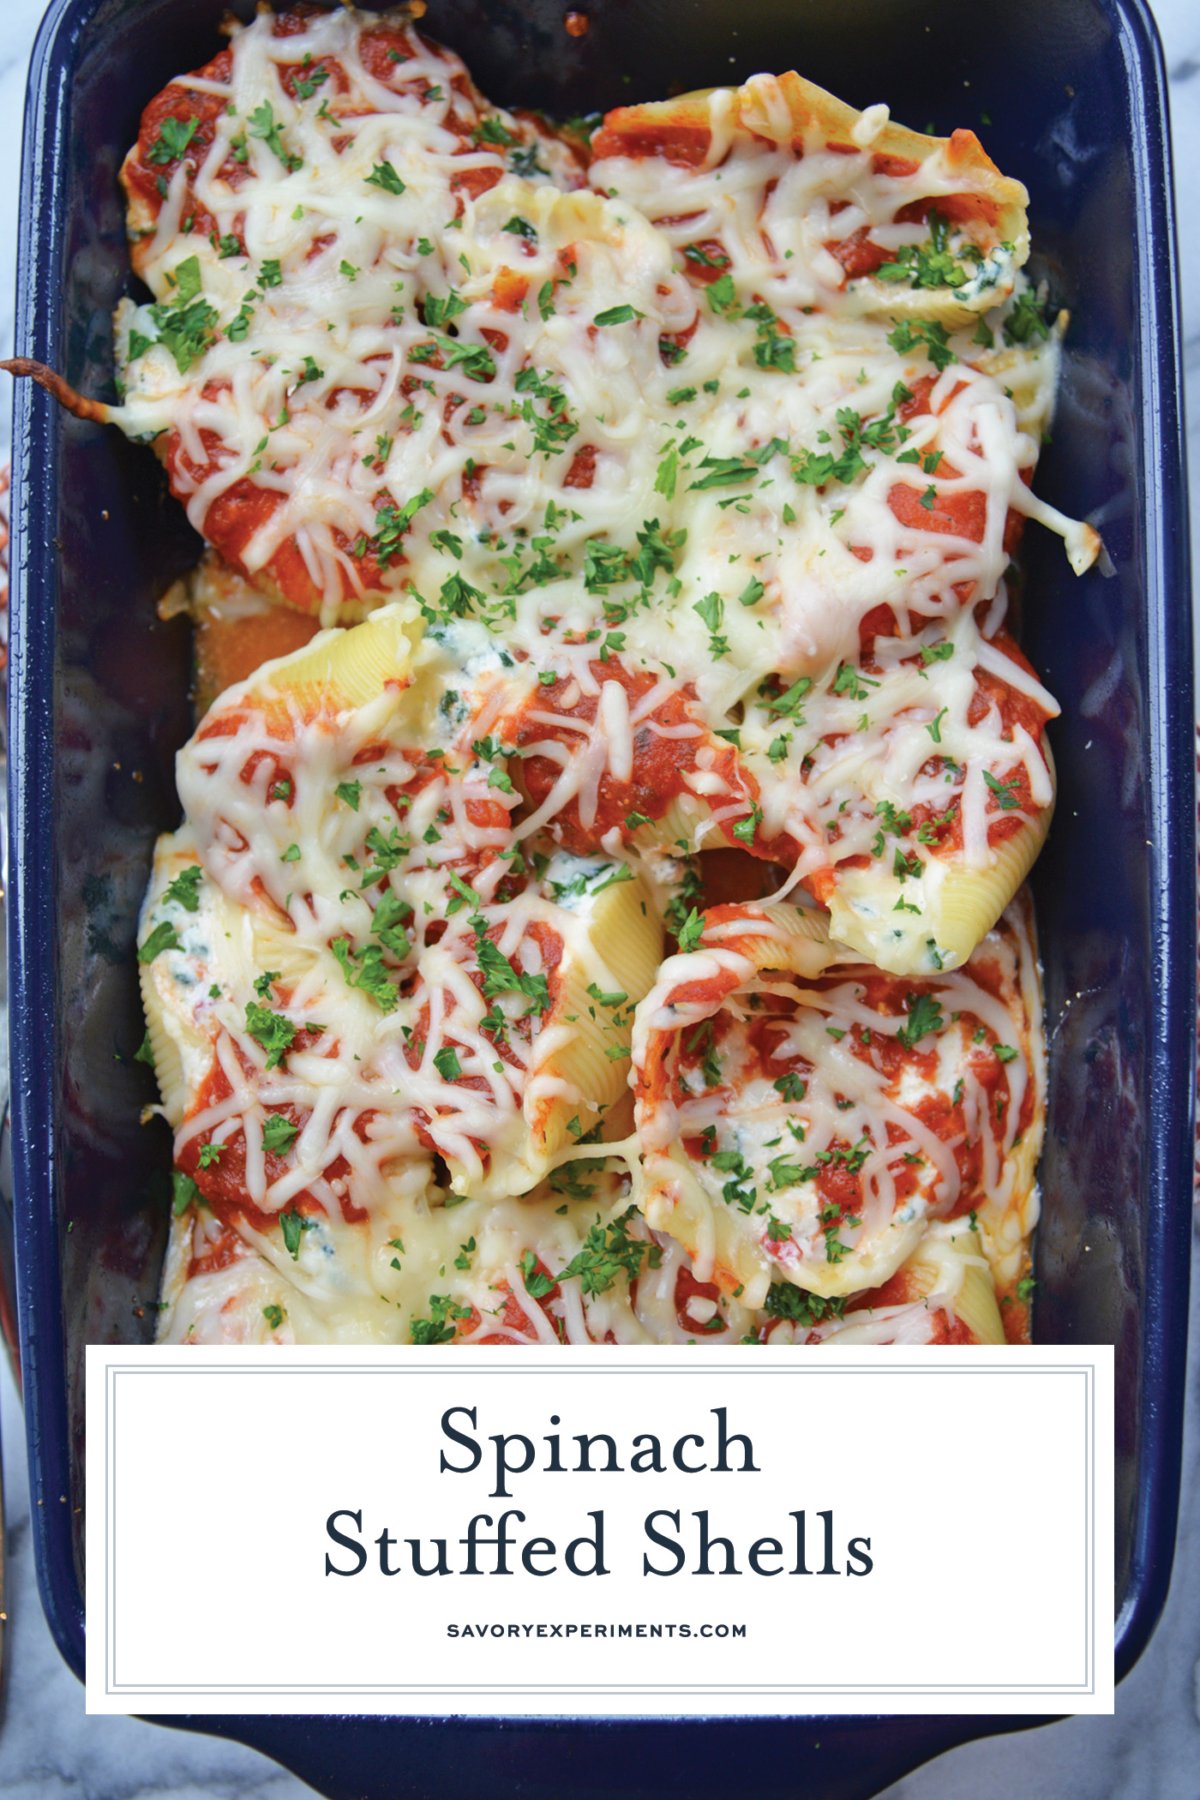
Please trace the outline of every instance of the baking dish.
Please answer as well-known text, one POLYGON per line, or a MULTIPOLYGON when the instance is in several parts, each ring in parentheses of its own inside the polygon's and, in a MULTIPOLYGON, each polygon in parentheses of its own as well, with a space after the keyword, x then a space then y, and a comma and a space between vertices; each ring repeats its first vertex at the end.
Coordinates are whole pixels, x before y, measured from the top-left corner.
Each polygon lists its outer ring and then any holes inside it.
MULTIPOLYGON (((1058 820, 1036 875, 1053 1061, 1035 1335, 1044 1340, 1117 1345, 1117 1670, 1136 1660, 1166 1595, 1177 1501, 1191 1183, 1194 1010, 1194 880, 1191 637, 1179 408, 1175 284, 1162 63, 1152 24, 1140 0, 1018 0, 987 20, 944 0, 746 0, 734 16, 717 0, 595 0, 584 36, 567 33, 559 0, 436 0, 426 20, 498 99, 572 112, 793 65, 858 105, 886 96, 898 117, 939 130, 975 124, 1002 168, 1028 183, 1042 271, 1073 314, 1058 422, 1038 479, 1047 499, 1102 526, 1115 571, 1074 580, 1051 541, 1029 540, 1025 643, 1064 707, 1054 744, 1061 779, 1058 820)), ((142 1037, 131 944, 154 836, 176 820, 171 758, 189 729, 187 626, 156 620, 154 599, 199 549, 150 456, 113 434, 64 416, 29 386, 16 395, 11 684, 11 953, 14 1205, 19 1309, 40 1579, 50 1621, 67 1660, 81 1670, 82 1345, 150 1336, 165 1218, 166 1131, 136 1124, 150 1085, 131 1057, 142 1037)), ((473 1792, 483 1776, 524 1795, 730 1792, 753 1767, 755 1792, 866 1796, 934 1753, 1013 1721, 801 1718, 746 1722, 194 1719, 271 1753, 328 1794, 473 1792)), ((49 361, 86 393, 111 391, 111 305, 130 283, 117 169, 144 103, 170 76, 210 55, 224 0, 58 0, 41 30, 31 69, 19 247, 17 352, 49 361)))

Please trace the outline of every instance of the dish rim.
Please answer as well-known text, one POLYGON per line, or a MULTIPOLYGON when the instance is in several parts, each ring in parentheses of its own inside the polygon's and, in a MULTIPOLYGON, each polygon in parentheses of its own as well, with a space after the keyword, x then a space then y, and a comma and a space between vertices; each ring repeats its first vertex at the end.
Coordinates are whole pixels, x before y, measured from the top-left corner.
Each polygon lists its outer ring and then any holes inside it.
MULTIPOLYGON (((1143 1416, 1128 1584, 1114 1627, 1118 1681, 1139 1658, 1165 1602, 1173 1557, 1181 1464, 1193 1154, 1195 983, 1194 729, 1189 564, 1175 221, 1164 57, 1148 0, 1091 0, 1108 18, 1120 43, 1135 129, 1131 141, 1140 330, 1132 374, 1145 397, 1137 481, 1145 508, 1145 594, 1152 680, 1146 696, 1144 745, 1152 836, 1147 846, 1149 885, 1158 895, 1152 1049, 1148 1054, 1148 1111, 1162 1125, 1147 1149, 1146 1265, 1159 1303, 1141 1310, 1143 1416)), ((32 383, 18 383, 13 408, 12 584, 9 683, 9 950, 13 1177, 18 1309, 38 1582, 51 1631, 69 1667, 83 1675, 84 1609, 72 1549, 64 1320, 55 1201, 56 1039, 58 1000, 54 955, 55 838, 43 803, 53 784, 54 618, 41 602, 53 552, 57 466, 54 402, 32 383)), ((65 212, 58 184, 70 127, 72 79, 80 42, 107 0, 52 0, 35 41, 28 79, 18 221, 16 352, 56 364, 63 355, 54 280, 63 255, 65 212)), ((968 1738, 1039 1721, 964 1717, 907 1722, 939 1729, 895 1773, 968 1738)), ((825 1733, 895 1727, 893 1719, 804 1714, 787 1715, 788 1724, 825 1733)), ((261 1744, 265 1719, 224 1717, 193 1721, 199 1727, 261 1744)), ((530 1728, 640 1723, 624 1717, 593 1721, 526 1720, 530 1728)), ((434 1720, 400 1720, 415 1729, 434 1720)))

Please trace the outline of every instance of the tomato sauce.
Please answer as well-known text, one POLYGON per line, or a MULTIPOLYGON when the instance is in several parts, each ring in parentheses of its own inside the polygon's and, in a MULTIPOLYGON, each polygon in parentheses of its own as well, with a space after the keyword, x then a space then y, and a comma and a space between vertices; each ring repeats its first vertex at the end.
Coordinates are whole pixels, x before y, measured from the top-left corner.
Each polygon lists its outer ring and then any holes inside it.
MULTIPOLYGON (((251 1200, 246 1187, 246 1141, 239 1121, 238 1128, 221 1140, 219 1156, 205 1168, 199 1155, 206 1140, 194 1136, 184 1145, 176 1160, 177 1167, 192 1178, 208 1208, 232 1231, 242 1221, 263 1234, 277 1228, 279 1213, 264 1211, 251 1200)), ((191 1118, 228 1099, 233 1090, 222 1064, 216 1058, 188 1113, 191 1118)), ((268 1150, 263 1154, 267 1185, 281 1178, 291 1166, 289 1155, 268 1150)), ((324 1206, 305 1188, 290 1200, 286 1209, 309 1215, 324 1213, 324 1206)), ((331 1183, 344 1182, 351 1173, 350 1164, 339 1154, 322 1172, 323 1179, 331 1183)), ((289 1103, 270 1109, 302 1131, 309 1115, 289 1103)), ((363 1222, 369 1214, 344 1193, 339 1202, 343 1217, 350 1223, 363 1222)), ((366 1111, 355 1120, 355 1134, 365 1143, 374 1113, 366 1111)), ((311 1047, 298 1037, 292 1048, 311 1047)))
POLYGON ((889 508, 900 523, 911 529, 958 536, 976 543, 982 542, 987 525, 987 499, 983 491, 934 489, 931 505, 926 506, 922 498, 928 489, 919 489, 906 482, 892 484, 888 494, 889 508))
MULTIPOLYGON (((550 1005, 540 1014, 529 1012, 507 1019, 503 1033, 497 1034, 489 1025, 482 1033, 497 1052, 497 1058, 513 1069, 523 1071, 528 1065, 528 1056, 517 1053, 513 1038, 526 1048, 531 1044, 535 1032, 554 1009, 562 981, 561 966, 564 946, 562 936, 542 920, 530 920, 525 935, 536 944, 540 958, 540 973, 545 975, 550 1005)), ((404 1048, 405 1060, 414 1071, 421 1066, 427 1045, 431 1014, 428 1000, 421 1005, 416 1025, 404 1048)), ((490 1093, 493 1085, 483 1076, 463 1073, 449 1078, 451 1085, 480 1093, 490 1093)), ((447 1045, 454 1046, 453 1019, 456 1008, 453 994, 446 995, 443 1013, 443 1040, 447 1045)), ((428 1150, 437 1151, 438 1145, 429 1128, 429 1114, 418 1111, 416 1128, 419 1139, 428 1150)), ((468 977, 482 996, 486 975, 475 963, 466 965, 468 977)), ((484 935, 497 948, 504 933, 503 922, 489 926, 484 935)), ((471 1139, 486 1168, 490 1158, 490 1147, 485 1143, 471 1139)), ((519 947, 507 959, 518 974, 522 968, 519 947)), ((488 1007, 495 1008, 498 1002, 493 998, 488 1007)))
MULTIPOLYGON (((857 1312, 913 1305, 926 1299, 909 1271, 902 1268, 881 1286, 855 1296, 847 1304, 846 1315, 849 1319, 857 1312)), ((929 1344, 971 1344, 979 1341, 966 1324, 939 1306, 929 1308, 929 1344)))
MULTIPOLYGON (((761 1008, 740 1025, 720 1009, 724 997, 737 988, 737 976, 724 971, 710 979, 677 984, 671 1001, 689 1011, 709 1001, 709 1017, 667 1038, 666 1067, 656 1071, 648 1059, 646 1088, 651 1101, 669 1085, 674 1104, 682 1104, 700 1088, 713 1092, 712 1074, 721 1072, 721 1044, 731 1032, 741 1033, 737 1068, 742 1083, 794 1075, 807 1087, 813 1066, 799 1054, 779 1054, 794 1009, 779 992, 761 996, 761 1008)), ((984 1132, 968 1133, 962 1088, 948 1096, 938 1085, 937 1037, 931 1032, 909 1046, 890 1032, 866 1032, 860 1026, 848 1035, 847 1048, 885 1077, 890 1093, 897 1094, 906 1075, 914 1075, 924 1091, 904 1108, 953 1150, 960 1182, 959 1195, 943 1216, 964 1216, 982 1202, 984 1132)), ((996 1038, 988 1026, 979 1044, 973 1038, 983 1023, 969 1012, 961 1017, 967 1048, 964 1070, 978 1087, 976 1117, 986 1121, 986 1130, 1002 1136, 1007 1122, 1002 1116, 1009 1092, 1006 1066, 995 1053, 996 1038)), ((862 1214, 862 1177, 855 1163, 855 1145, 836 1138, 814 1179, 826 1231, 862 1214)), ((935 984, 890 976, 863 965, 853 975, 860 1003, 883 1018, 905 1018, 913 995, 936 993, 935 984)), ((896 1157, 890 1166, 898 1206, 916 1192, 930 1172, 924 1157, 911 1163, 896 1157)), ((1005 996, 999 965, 983 960, 971 967, 972 980, 1003 1001, 1005 996)), ((1026 1084, 1016 1130, 1018 1135, 1032 1125, 1035 1100, 1032 1082, 1026 1084)), ((702 1161, 712 1146, 693 1136, 684 1144, 689 1155, 702 1161)), ((899 1123, 888 1121, 885 1142, 893 1147, 908 1140, 899 1123)), ((847 980, 846 970, 812 984, 824 990, 847 980)), ((873 1289, 869 1304, 889 1304, 873 1289)), ((796 1144, 796 1159, 803 1163, 804 1151, 796 1144)), ((780 1099, 780 1114, 792 1108, 780 1099)), ((803 1110, 803 1098, 791 1104, 803 1110)))
POLYGON ((676 115, 661 122, 649 117, 639 117, 637 109, 619 109, 610 115, 592 139, 592 154, 595 161, 612 156, 640 159, 659 158, 684 167, 697 167, 705 161, 711 145, 711 132, 708 124, 699 119, 676 115))
POLYGON ((193 1247, 187 1270, 188 1278, 217 1272, 239 1261, 246 1253, 245 1245, 229 1223, 221 1223, 217 1237, 206 1236, 201 1240, 203 1247, 198 1251, 195 1246, 198 1234, 193 1227, 193 1247))
POLYGON ((596 448, 593 444, 585 444, 575 451, 563 484, 565 488, 588 489, 592 486, 595 474, 596 448))
POLYGON ((693 1335, 711 1335, 725 1330, 725 1320, 719 1308, 705 1323, 691 1316, 689 1309, 694 1300, 719 1303, 721 1289, 713 1282, 699 1282, 688 1265, 682 1264, 677 1273, 673 1297, 677 1323, 681 1330, 693 1335))
POLYGON ((512 313, 518 312, 528 293, 529 287, 529 280, 506 265, 497 270, 493 283, 492 295, 494 304, 500 310, 512 313))
MULTIPOLYGON (((684 774, 697 768, 700 750, 713 752, 707 769, 725 782, 726 790, 717 797, 721 808, 740 803, 748 815, 757 798, 757 783, 741 766, 735 747, 712 734, 703 723, 694 689, 687 686, 671 690, 653 714, 634 728, 633 770, 629 779, 618 779, 606 770, 599 779, 595 822, 585 827, 580 820, 577 800, 572 800, 553 820, 553 832, 568 849, 587 852, 614 826, 628 839, 639 827, 625 824, 631 814, 656 822, 687 789, 684 774), (666 737, 655 726, 672 729, 681 725, 697 725, 695 736, 666 737)), ((572 752, 581 744, 582 734, 565 723, 571 720, 594 724, 600 694, 584 692, 572 677, 537 689, 507 733, 519 749, 553 740, 572 752), (572 688, 576 696, 568 702, 565 697, 572 688)), ((654 672, 628 670, 618 659, 595 660, 588 665, 597 684, 617 680, 626 691, 631 712, 658 681, 654 672)), ((533 808, 541 806, 561 774, 561 765, 552 758, 534 753, 525 756, 521 765, 522 786, 533 808)), ((722 832, 731 843, 735 816, 722 824, 722 832)))
POLYGON ((842 266, 849 281, 874 274, 880 266, 892 260, 892 252, 873 241, 869 234, 869 227, 861 226, 845 238, 827 240, 823 246, 842 266))
POLYGON ((890 178, 902 179, 915 174, 920 166, 918 162, 910 158, 891 153, 881 152, 873 152, 871 160, 872 172, 890 178))
POLYGON ((695 284, 706 287, 718 279, 731 265, 730 258, 722 242, 715 238, 706 238, 684 248, 684 268, 690 280, 695 284))
MULTIPOLYGON (((128 194, 146 207, 152 217, 157 217, 163 203, 163 192, 181 161, 194 171, 202 164, 215 137, 216 122, 225 110, 225 100, 219 95, 190 88, 185 79, 170 83, 151 100, 142 115, 137 143, 123 165, 122 178, 128 194), (194 119, 196 127, 181 157, 155 161, 152 152, 163 155, 166 146, 160 144, 162 126, 169 119, 187 127, 194 119)), ((182 216, 192 218, 194 231, 207 237, 216 227, 211 213, 195 204, 189 180, 182 216)), ((232 68, 232 51, 226 48, 197 72, 201 78, 227 84, 232 68)), ((234 190, 247 178, 247 169, 230 156, 219 171, 223 180, 234 190)))
MULTIPOLYGON (((498 1315, 492 1313, 484 1314, 472 1306, 468 1318, 457 1323, 456 1337, 470 1337, 479 1327, 485 1318, 496 1319, 496 1329, 473 1341, 483 1344, 500 1344, 511 1342, 514 1335, 529 1343, 540 1341, 524 1307, 506 1284, 497 1290, 497 1298, 503 1303, 498 1315)), ((565 1326, 553 1309, 554 1302, 561 1301, 561 1290, 546 1265, 537 1256, 526 1280, 539 1275, 553 1282, 549 1290, 533 1300, 550 1323, 560 1341, 566 1342, 565 1326)))
MULTIPOLYGON (((998 219, 998 203, 983 193, 961 192, 920 199, 900 207, 895 216, 897 222, 923 223, 932 209, 951 223, 979 222, 994 228, 998 219)), ((949 157, 961 156, 975 141, 973 132, 956 130, 949 141, 949 157)))

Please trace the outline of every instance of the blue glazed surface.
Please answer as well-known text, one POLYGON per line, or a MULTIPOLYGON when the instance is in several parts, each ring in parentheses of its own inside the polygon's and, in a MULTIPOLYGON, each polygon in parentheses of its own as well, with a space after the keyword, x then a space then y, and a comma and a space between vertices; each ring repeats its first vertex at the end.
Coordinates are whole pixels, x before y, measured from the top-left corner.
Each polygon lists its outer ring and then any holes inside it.
MULTIPOLYGON (((1073 314, 1060 415, 1038 489, 1069 511, 1098 513, 1117 573, 1073 582, 1057 544, 1031 533, 1024 642, 1064 706, 1055 741, 1061 780, 1058 819, 1036 877, 1053 1059, 1036 1335, 1045 1341, 1113 1342, 1117 1349, 1117 1670, 1131 1667, 1155 1623, 1169 1579, 1177 1498, 1192 1159, 1194 888, 1191 633, 1179 411, 1176 300, 1161 61, 1142 0, 1017 0, 985 12, 940 0, 743 0, 734 14, 717 0, 592 0, 587 38, 565 35, 560 0, 437 0, 426 23, 459 49, 495 98, 572 111, 793 64, 860 105, 884 95, 915 126, 978 125, 1000 166, 1026 180, 1043 271, 1073 314)), ((198 548, 147 452, 62 415, 28 385, 16 398, 12 620, 10 950, 18 1297, 42 1597, 63 1654, 81 1672, 84 1623, 78 1571, 83 1343, 151 1336, 164 1210, 152 1190, 168 1141, 135 1124, 147 1077, 124 1062, 141 1039, 132 962, 133 927, 154 834, 175 819, 170 759, 188 729, 186 627, 156 621, 153 600, 198 548)), ((187 1723, 254 1743, 331 1795, 474 1794, 482 1781, 513 1795, 743 1792, 749 1768, 756 1794, 858 1800, 952 1743, 1031 1720, 802 1718, 748 1723, 198 1719, 187 1723)), ((223 0, 58 0, 40 34, 30 78, 19 248, 17 352, 44 358, 91 394, 108 392, 111 304, 129 283, 116 172, 142 106, 167 77, 210 56, 223 0)))

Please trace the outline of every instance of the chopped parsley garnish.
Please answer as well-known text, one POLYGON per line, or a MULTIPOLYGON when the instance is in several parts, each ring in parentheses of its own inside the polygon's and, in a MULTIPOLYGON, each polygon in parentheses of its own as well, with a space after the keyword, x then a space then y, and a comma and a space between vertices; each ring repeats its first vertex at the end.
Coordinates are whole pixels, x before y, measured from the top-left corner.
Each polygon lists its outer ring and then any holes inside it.
POLYGON ((877 679, 867 676, 853 664, 842 662, 838 667, 830 691, 833 695, 848 696, 858 703, 869 699, 869 690, 880 685, 877 679))
POLYGON ((624 990, 605 991, 600 989, 597 983, 593 982, 588 984, 587 993, 599 1004, 610 1010, 623 1005, 628 999, 628 995, 624 990))
MULTIPOLYGON (((825 1224, 825 1250, 827 1262, 837 1264, 849 1253, 850 1247, 842 1242, 839 1235, 839 1228, 843 1221, 838 1217, 834 1222, 825 1224)), ((824 1209, 821 1219, 825 1220, 825 1212, 830 1209, 824 1209)))
POLYGON ((594 316, 593 323, 600 327, 609 327, 643 318, 645 315, 628 303, 621 303, 594 316))
POLYGON ((728 642, 720 633, 720 627, 723 621, 724 605, 720 595, 714 591, 706 595, 699 601, 695 603, 692 610, 697 614, 710 632, 709 653, 715 658, 727 654, 729 647, 728 642))
POLYGON ((520 1258, 520 1267, 522 1279, 529 1297, 535 1300, 543 1298, 552 1292, 556 1284, 554 1278, 537 1267, 537 1258, 535 1252, 527 1249, 520 1258))
POLYGON ((901 355, 924 347, 931 363, 940 372, 957 360, 956 353, 949 348, 949 334, 945 326, 934 320, 916 320, 899 322, 888 336, 888 344, 901 355))
POLYGON ((201 1199, 200 1190, 192 1177, 180 1170, 176 1169, 172 1171, 172 1212, 175 1217, 179 1217, 193 1204, 201 1199))
POLYGON ((767 700, 767 713, 773 716, 785 716, 799 723, 804 723, 798 709, 814 685, 812 679, 808 677, 801 677, 781 695, 767 700))
POLYGON ((882 856, 885 843, 885 833, 901 837, 910 831, 913 823, 911 813, 897 809, 892 801, 882 800, 876 804, 874 816, 882 822, 872 846, 872 855, 876 857, 882 856))
POLYGON ((736 457, 716 457, 708 456, 700 463, 700 468, 709 471, 698 480, 689 484, 689 491, 699 491, 736 484, 754 480, 759 472, 755 462, 736 457))
POLYGON ((731 275, 725 272, 707 286, 707 298, 710 309, 717 314, 727 314, 736 303, 736 290, 731 275))
POLYGON ((1025 344, 1048 338, 1050 329, 1042 313, 1035 294, 1032 289, 1026 289, 1016 299, 1007 318, 1003 322, 1002 329, 1005 342, 1010 345, 1025 344))
POLYGON ((297 1026, 286 1017, 254 1002, 248 1002, 246 1009, 246 1033, 266 1051, 266 1066, 268 1070, 279 1066, 297 1036, 297 1026))
MULTIPOLYGON (((862 453, 864 448, 889 453, 897 449, 908 435, 907 427, 896 423, 896 408, 913 397, 903 383, 897 383, 888 409, 876 419, 864 421, 861 414, 851 408, 839 408, 836 417, 842 444, 841 452, 802 449, 791 456, 792 473, 797 482, 803 485, 823 487, 832 482, 848 484, 869 467, 862 453)), ((828 433, 821 433, 822 440, 829 441, 828 433)))
POLYGON ((789 1160, 786 1155, 782 1154, 771 1159, 767 1164, 771 1180, 771 1188, 775 1191, 798 1184, 806 1178, 807 1172, 804 1166, 789 1160))
POLYGON ((300 1245, 304 1231, 315 1228, 315 1222, 303 1216, 292 1206, 279 1214, 279 1221, 285 1247, 294 1261, 298 1261, 300 1245))
MULTIPOLYGON (((930 209, 926 220, 930 236, 928 245, 905 244, 897 250, 892 261, 882 264, 876 271, 877 277, 885 282, 900 283, 907 281, 914 289, 960 288, 968 280, 968 273, 947 247, 949 231, 948 221, 934 209, 930 209)), ((969 260, 978 263, 982 254, 975 245, 968 243, 960 253, 969 260)))
POLYGON ((216 309, 201 295, 201 274, 198 258, 194 255, 178 263, 167 279, 174 284, 175 292, 170 300, 153 303, 148 309, 159 334, 158 339, 170 352, 180 373, 185 373, 203 354, 214 339, 218 316, 216 309))
POLYGON ((154 928, 139 948, 138 959, 142 964, 148 964, 164 951, 183 948, 174 927, 168 921, 162 921, 154 928))
POLYGON ((330 947, 342 970, 347 985, 363 992, 385 1013, 391 1013, 399 1002, 399 988, 383 959, 383 945, 370 943, 355 952, 347 938, 339 937, 332 941, 330 947))
POLYGON ((385 569, 400 552, 400 542, 418 511, 434 499, 432 490, 423 489, 399 507, 389 501, 376 507, 376 533, 370 541, 370 546, 380 567, 385 569))
POLYGON ((390 161, 384 160, 374 166, 371 174, 365 178, 366 182, 394 195, 402 195, 405 191, 405 184, 398 174, 390 161))
POLYGON ((321 85, 329 79, 329 70, 321 65, 313 66, 311 52, 306 52, 303 63, 303 73, 295 80, 295 93, 301 99, 310 99, 321 85))
POLYGON ((1018 786, 1019 776, 1015 775, 1003 783, 989 771, 984 771, 984 781, 996 800, 998 808, 1003 811, 1015 810, 1020 807, 1021 801, 1013 791, 1018 786))
POLYGON ((451 1342, 456 1335, 453 1321, 468 1319, 471 1315, 471 1308, 455 1303, 449 1295, 430 1295, 429 1300, 430 1316, 426 1318, 414 1318, 410 1324, 410 1341, 415 1345, 433 1345, 451 1342))
POLYGON ((482 906, 483 902, 478 892, 453 871, 449 871, 449 880, 455 895, 448 901, 446 908, 447 917, 452 916, 465 905, 470 905, 477 910, 482 906))
POLYGON ((711 1156, 711 1167, 717 1172, 728 1175, 729 1179, 722 1185, 722 1197, 727 1205, 736 1205, 743 1213, 750 1214, 757 1203, 757 1191, 753 1183, 753 1170, 740 1152, 731 1150, 718 1152, 711 1156))
POLYGON ((199 887, 202 877, 202 869, 198 863, 183 869, 173 879, 165 890, 164 900, 178 902, 188 913, 196 913, 199 908, 199 887))
POLYGON ((457 291, 452 288, 446 296, 427 295, 422 304, 422 309, 425 323, 432 328, 441 328, 466 311, 468 304, 457 291))
POLYGON ((508 161, 513 172, 527 180, 537 174, 548 175, 549 171, 539 162, 539 145, 535 143, 530 145, 518 145, 510 151, 508 161))
POLYGON ((905 1004, 908 1016, 906 1021, 897 1032, 897 1039, 905 1048, 912 1049, 924 1036, 941 1031, 945 1023, 938 1000, 931 995, 923 993, 906 996, 905 1004))
POLYGON ((288 1151, 299 1133, 299 1127, 280 1113, 273 1113, 268 1115, 263 1125, 262 1138, 264 1149, 270 1153, 283 1154, 288 1151))
POLYGON ((148 152, 148 161, 158 165, 165 165, 182 157, 199 128, 199 120, 193 116, 185 121, 176 117, 168 117, 162 121, 158 135, 148 152))
POLYGON ((522 369, 516 376, 514 384, 517 391, 528 396, 522 403, 520 415, 533 433, 535 452, 548 456, 560 453, 579 428, 578 422, 570 412, 565 395, 552 378, 531 367, 522 369), (534 403, 535 399, 542 400, 547 408, 544 414, 538 411, 534 403))
POLYGON ((810 1328, 830 1318, 842 1318, 846 1303, 844 1298, 826 1298, 785 1282, 771 1283, 764 1304, 764 1310, 770 1317, 787 1320, 810 1328))
POLYGON ((627 1222, 637 1214, 632 1206, 606 1227, 598 1221, 590 1228, 581 1248, 557 1277, 559 1283, 579 1277, 584 1295, 595 1295, 607 1291, 622 1274, 630 1281, 640 1274, 644 1260, 653 1248, 643 1239, 631 1237, 627 1228, 627 1222))
POLYGON ((699 911, 693 907, 683 921, 677 933, 678 947, 681 953, 689 953, 697 948, 702 938, 704 929, 704 920, 699 911))
POLYGON ((475 916, 470 922, 475 933, 477 963, 483 978, 483 994, 485 999, 494 999, 507 992, 519 993, 529 1001, 524 1016, 545 1012, 551 1004, 546 974, 529 974, 515 970, 508 959, 486 934, 486 922, 482 916, 475 916))
POLYGON ((442 368, 448 371, 460 366, 468 379, 486 383, 494 380, 496 369, 492 354, 486 343, 473 343, 441 334, 435 330, 431 341, 414 346, 409 353, 409 360, 414 363, 431 362, 440 355, 442 368))
POLYGON ((764 302, 745 308, 744 317, 757 321, 756 343, 752 349, 757 367, 787 373, 795 373, 795 343, 791 336, 781 328, 774 312, 764 302))
POLYGON ((519 142, 517 135, 507 127, 499 117, 492 116, 483 119, 471 134, 476 144, 485 143, 498 146, 509 147, 519 142))
POLYGON ((248 130, 251 137, 263 141, 289 172, 299 168, 303 159, 288 152, 283 142, 281 125, 276 121, 270 101, 265 100, 248 116, 248 130))
POLYGON ((411 939, 405 927, 411 924, 414 915, 411 905, 388 887, 381 893, 373 913, 371 927, 372 934, 402 962, 409 954, 412 947, 411 939))
POLYGON ((773 1087, 786 1102, 800 1102, 805 1098, 807 1091, 807 1084, 795 1071, 791 1071, 773 1081, 773 1087))

